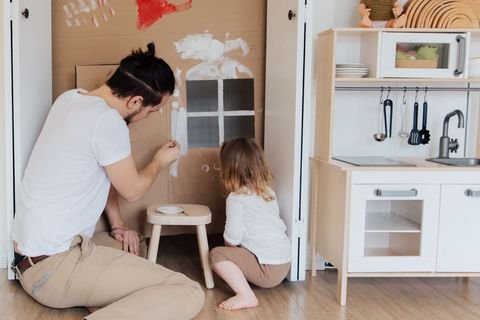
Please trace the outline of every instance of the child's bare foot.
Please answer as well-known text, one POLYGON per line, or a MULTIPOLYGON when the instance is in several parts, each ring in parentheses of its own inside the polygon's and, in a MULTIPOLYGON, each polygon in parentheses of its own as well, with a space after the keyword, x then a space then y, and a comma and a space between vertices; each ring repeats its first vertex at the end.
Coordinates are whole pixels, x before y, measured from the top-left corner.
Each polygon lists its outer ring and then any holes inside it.
POLYGON ((258 300, 254 294, 250 294, 238 294, 220 303, 219 308, 230 311, 242 309, 247 308, 252 308, 257 306, 258 304, 258 300))

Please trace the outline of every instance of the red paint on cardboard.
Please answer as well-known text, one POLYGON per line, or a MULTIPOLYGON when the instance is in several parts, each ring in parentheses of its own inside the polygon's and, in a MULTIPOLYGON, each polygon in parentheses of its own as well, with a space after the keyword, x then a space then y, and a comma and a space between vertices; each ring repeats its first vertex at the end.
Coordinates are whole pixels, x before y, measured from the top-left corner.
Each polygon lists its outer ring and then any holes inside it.
POLYGON ((181 4, 174 4, 166 0, 137 0, 138 12, 137 28, 142 29, 146 28, 150 26, 165 15, 171 14, 177 12, 186 10, 192 7, 192 0, 188 0, 181 4))

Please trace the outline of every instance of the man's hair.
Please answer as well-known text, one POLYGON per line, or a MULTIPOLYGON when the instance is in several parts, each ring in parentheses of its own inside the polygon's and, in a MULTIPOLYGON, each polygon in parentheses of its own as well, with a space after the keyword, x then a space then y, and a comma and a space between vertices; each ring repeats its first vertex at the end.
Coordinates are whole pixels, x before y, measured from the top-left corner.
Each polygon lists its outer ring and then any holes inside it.
POLYGON ((239 137, 223 143, 220 150, 220 155, 221 173, 222 181, 226 190, 230 192, 245 194, 254 193, 262 197, 267 201, 275 199, 269 190, 273 178, 272 174, 265 161, 262 148, 258 145, 254 139, 247 137, 239 137))
POLYGON ((172 70, 168 64, 162 59, 155 56, 155 44, 150 42, 147 46, 148 51, 134 50, 128 56, 121 60, 120 65, 113 74, 106 82, 114 95, 120 98, 139 96, 143 97, 142 107, 158 105, 161 101, 163 96, 167 94, 172 95, 175 85, 175 78, 172 70))

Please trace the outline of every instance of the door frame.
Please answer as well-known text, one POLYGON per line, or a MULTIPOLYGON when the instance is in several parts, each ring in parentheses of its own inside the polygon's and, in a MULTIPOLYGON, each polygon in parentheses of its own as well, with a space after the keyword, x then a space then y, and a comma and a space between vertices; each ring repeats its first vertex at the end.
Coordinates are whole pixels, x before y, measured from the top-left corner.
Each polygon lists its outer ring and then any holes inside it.
MULTIPOLYGON (((32 148, 37 138, 47 114, 51 106, 52 84, 52 64, 46 60, 39 64, 38 60, 51 59, 51 0, 36 1, 30 0, 11 0, 3 2, 2 11, 4 49, 2 53, 5 71, 3 76, 5 95, 4 99, 5 129, 5 182, 6 192, 4 220, 6 224, 6 230, 5 245, 7 253, 7 266, 14 260, 14 252, 12 234, 12 228, 15 210, 16 192, 32 148), (30 9, 30 16, 26 10, 30 9), (32 70, 37 70, 33 75, 32 70)), ((14 279, 14 273, 8 269, 8 279, 14 279)))
POLYGON ((10 262, 13 258, 13 243, 11 235, 11 230, 14 214, 14 167, 13 144, 13 88, 12 83, 13 79, 12 50, 12 26, 14 23, 12 16, 14 3, 13 4, 12 0, 3 2, 2 13, 3 48, 2 57, 4 70, 3 77, 3 85, 4 95, 3 99, 4 129, 4 135, 3 148, 5 162, 5 166, 2 170, 4 174, 5 197, 4 205, 2 206, 3 218, 5 222, 6 231, 5 235, 6 255, 5 267, 8 268, 8 279, 14 279, 14 273, 8 267, 10 262))
MULTIPOLYGON (((291 226, 288 231, 292 246, 292 261, 290 273, 288 279, 292 281, 300 281, 305 280, 307 243, 308 239, 307 229, 309 216, 310 189, 310 178, 309 159, 313 150, 313 130, 314 126, 312 90, 313 65, 312 60, 313 40, 312 17, 312 7, 313 1, 301 0, 293 0, 291 9, 295 14, 292 22, 287 20, 288 12, 285 12, 285 23, 296 23, 296 41, 297 59, 295 67, 296 87, 295 110, 282 109, 282 111, 290 114, 293 120, 293 126, 285 134, 293 133, 294 137, 294 145, 284 147, 293 153, 293 167, 280 169, 289 170, 294 180, 285 179, 285 175, 275 174, 277 185, 289 185, 290 192, 276 193, 280 197, 290 197, 291 207, 282 207, 279 201, 280 211, 284 213, 284 219, 289 219, 287 225, 291 226)), ((278 157, 277 150, 279 137, 270 143, 267 137, 269 133, 269 125, 275 126, 275 119, 269 120, 268 113, 265 113, 265 135, 264 144, 267 157, 278 157)), ((269 88, 266 84, 265 89, 265 108, 279 108, 279 106, 271 106, 267 105, 269 97, 286 88, 269 88)), ((267 38, 283 38, 281 31, 267 26, 267 38)), ((267 5, 277 6, 277 1, 268 0, 267 5)), ((266 74, 266 82, 270 78, 268 74, 269 67, 267 60, 266 74)), ((267 59, 269 55, 267 46, 267 59)), ((267 13, 267 25, 269 19, 267 13)), ((271 20, 279 18, 275 17, 271 20)))

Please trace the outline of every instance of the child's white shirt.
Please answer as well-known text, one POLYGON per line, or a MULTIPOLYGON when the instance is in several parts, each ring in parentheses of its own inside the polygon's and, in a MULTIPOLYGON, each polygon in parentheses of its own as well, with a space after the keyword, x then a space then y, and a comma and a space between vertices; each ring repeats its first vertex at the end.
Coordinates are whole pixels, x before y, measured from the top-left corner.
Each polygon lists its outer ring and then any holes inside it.
POLYGON ((230 193, 226 201, 226 222, 224 234, 224 239, 229 243, 233 245, 240 245, 255 254, 260 264, 282 264, 291 261, 291 250, 290 241, 286 234, 286 227, 279 214, 279 209, 275 193, 271 190, 269 190, 276 199, 269 201, 265 201, 262 197, 255 194, 246 194, 230 193))

